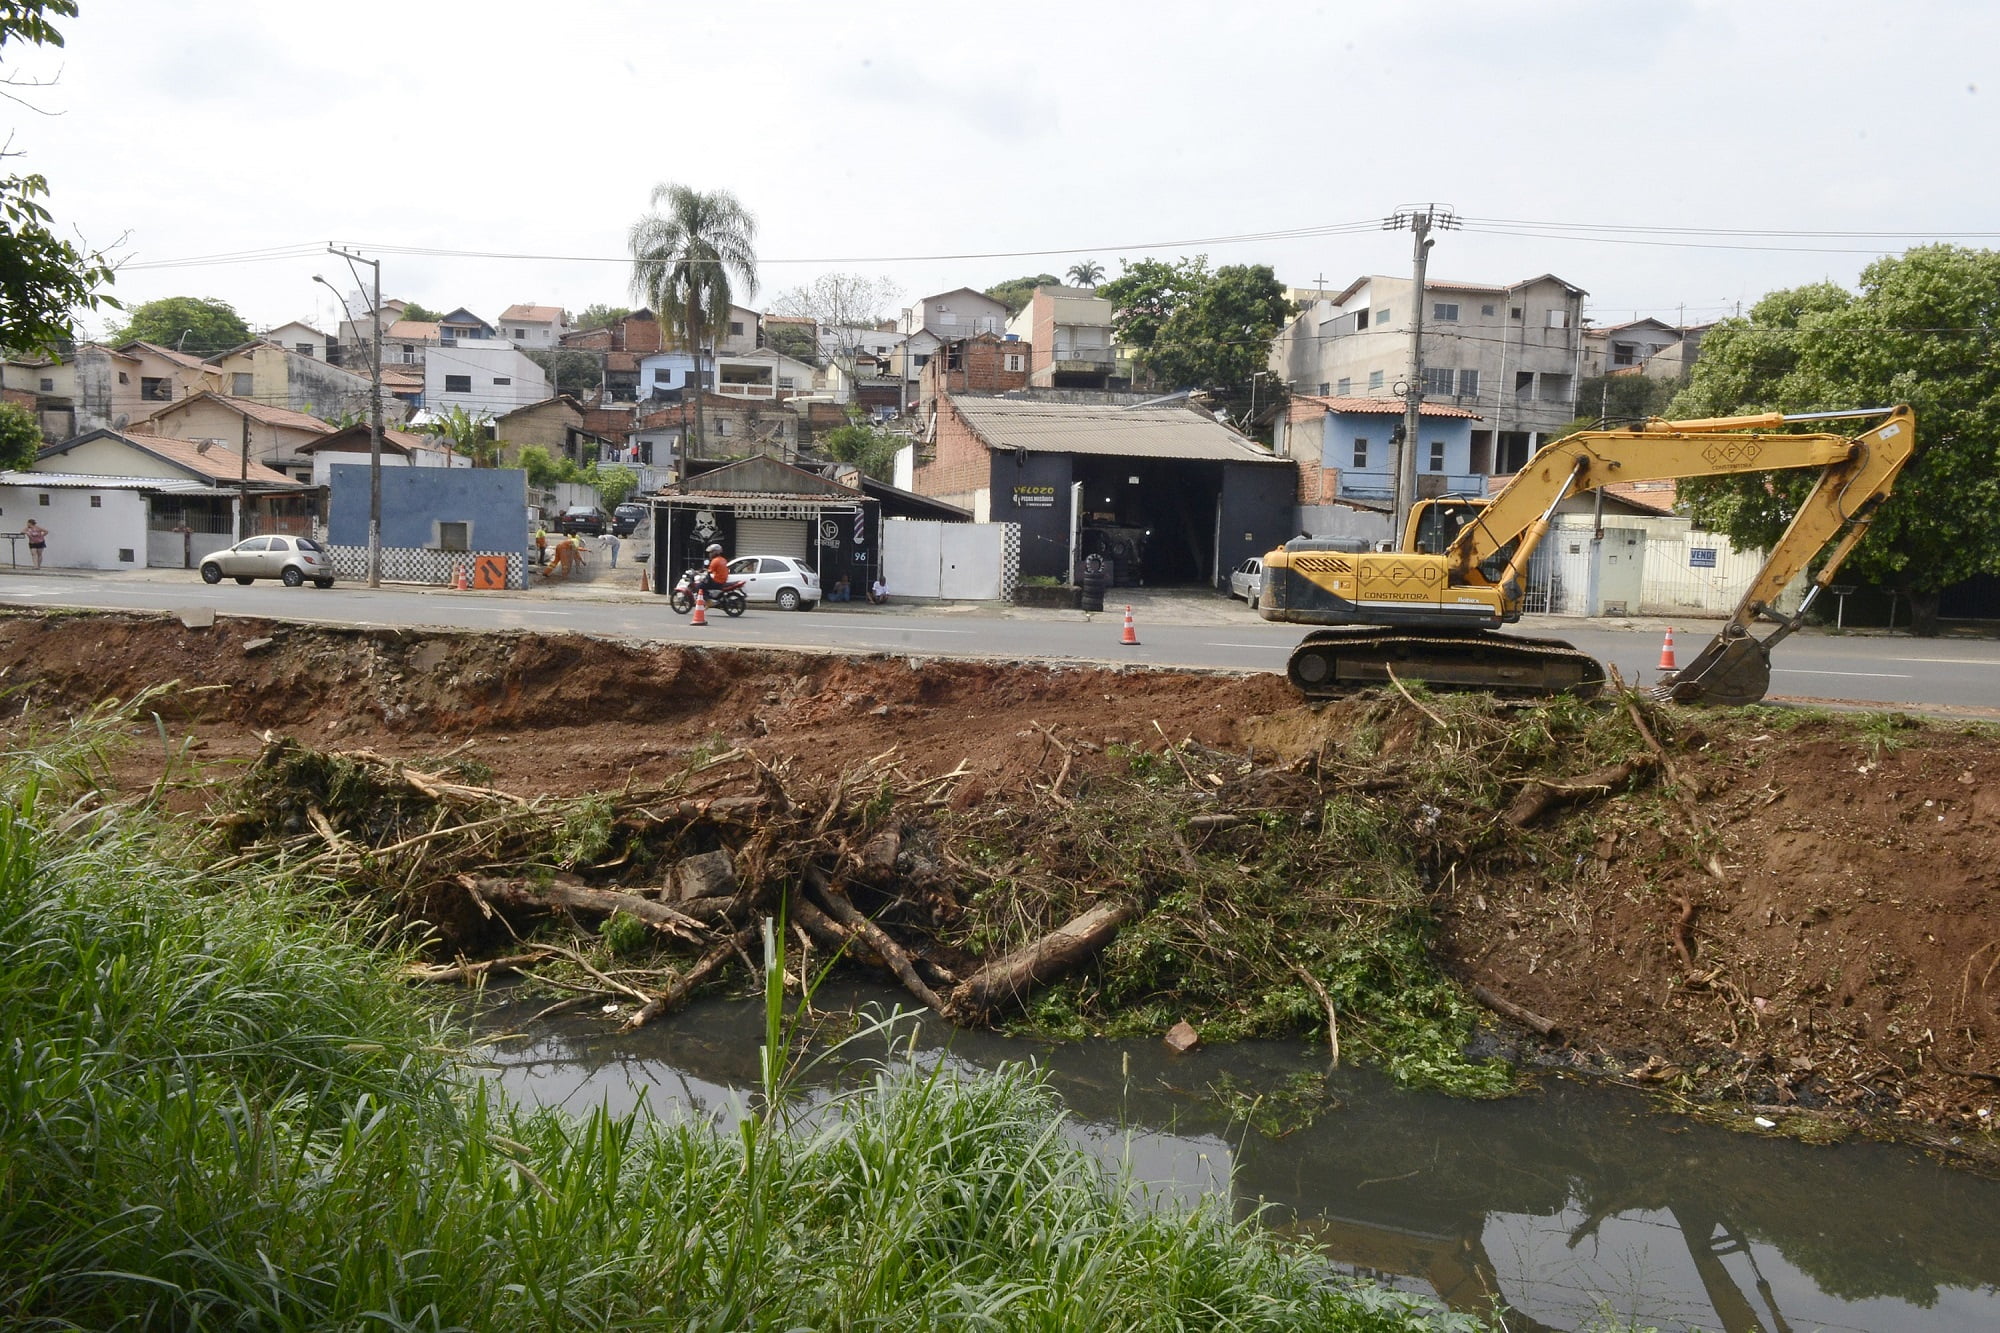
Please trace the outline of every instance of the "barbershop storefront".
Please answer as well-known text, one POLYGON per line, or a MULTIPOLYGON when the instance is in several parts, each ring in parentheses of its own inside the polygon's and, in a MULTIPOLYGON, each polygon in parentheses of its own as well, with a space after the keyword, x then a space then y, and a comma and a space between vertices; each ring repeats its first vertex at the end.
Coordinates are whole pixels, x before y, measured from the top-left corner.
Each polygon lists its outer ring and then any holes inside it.
POLYGON ((865 586, 880 569, 880 508, 877 501, 861 492, 769 458, 756 457, 706 472, 651 497, 658 562, 652 591, 666 593, 681 570, 703 563, 706 546, 719 541, 731 559, 746 555, 783 555, 806 561, 828 585, 844 571, 855 587, 865 586))

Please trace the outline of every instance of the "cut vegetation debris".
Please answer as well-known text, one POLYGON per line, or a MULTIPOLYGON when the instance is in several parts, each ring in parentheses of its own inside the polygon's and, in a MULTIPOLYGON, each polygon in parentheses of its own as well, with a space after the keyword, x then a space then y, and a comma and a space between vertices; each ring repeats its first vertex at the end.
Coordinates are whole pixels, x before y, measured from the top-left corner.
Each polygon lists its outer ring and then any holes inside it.
POLYGON ((222 687, 166 697, 115 775, 128 791, 170 782, 169 800, 208 821, 222 866, 307 872, 421 927, 419 982, 465 984, 505 971, 532 974, 554 1003, 616 1008, 615 1023, 657 1021, 701 985, 750 985, 760 920, 783 918, 796 986, 829 960, 878 970, 947 1018, 1055 1035, 1305 1036, 1340 1059, 1379 1062, 1409 1083, 1490 1096, 1516 1086, 1522 1066, 1583 1071, 1656 1089, 1679 1104, 1833 1132, 1856 1126, 1983 1151, 2000 1088, 2000 918, 2000 738, 1981 728, 1772 708, 1692 714, 1617 691, 1596 703, 1512 705, 1412 688, 1302 706, 1277 678, 686 649, 550 636, 346 632, 227 620, 201 632, 147 617, 17 617, 0 622, 0 661, 28 719, 179 680, 222 687))

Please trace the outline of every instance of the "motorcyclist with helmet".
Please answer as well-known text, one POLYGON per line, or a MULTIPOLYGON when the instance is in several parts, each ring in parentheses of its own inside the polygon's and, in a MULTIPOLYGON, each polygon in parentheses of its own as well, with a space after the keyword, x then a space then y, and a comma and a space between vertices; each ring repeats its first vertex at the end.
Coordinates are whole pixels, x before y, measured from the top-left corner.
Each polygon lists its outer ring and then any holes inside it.
POLYGON ((712 603, 717 593, 730 584, 730 572, 723 546, 719 543, 710 543, 705 550, 708 558, 704 574, 695 587, 712 603))

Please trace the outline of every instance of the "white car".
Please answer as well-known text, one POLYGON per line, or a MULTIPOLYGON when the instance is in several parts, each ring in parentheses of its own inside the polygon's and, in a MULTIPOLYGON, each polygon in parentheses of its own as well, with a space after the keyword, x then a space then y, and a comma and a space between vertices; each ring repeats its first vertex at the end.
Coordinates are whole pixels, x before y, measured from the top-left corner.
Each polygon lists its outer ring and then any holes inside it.
POLYGON ((729 565, 731 581, 741 581, 748 602, 773 602, 778 609, 787 611, 810 609, 822 599, 818 573, 800 560, 786 556, 752 555, 735 558, 729 565))
POLYGON ((333 587, 336 579, 331 553, 310 537, 281 535, 252 536, 225 550, 215 552, 204 558, 200 566, 200 575, 207 584, 217 584, 225 577, 232 577, 240 584, 248 585, 258 578, 279 578, 288 586, 297 587, 309 581, 321 589, 333 587))
POLYGON ((1254 607, 1260 597, 1263 580, 1263 565, 1260 557, 1252 557, 1245 560, 1230 576, 1230 593, 1232 597, 1242 599, 1254 607))

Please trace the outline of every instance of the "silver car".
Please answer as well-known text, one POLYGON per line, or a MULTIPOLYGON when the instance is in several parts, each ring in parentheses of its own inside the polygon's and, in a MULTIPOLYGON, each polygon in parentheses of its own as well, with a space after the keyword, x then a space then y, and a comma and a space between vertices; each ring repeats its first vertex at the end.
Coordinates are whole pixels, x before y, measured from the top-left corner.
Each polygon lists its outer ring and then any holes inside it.
POLYGON ((810 608, 821 599, 819 575, 801 560, 784 556, 754 555, 738 557, 729 564, 731 581, 741 581, 748 602, 774 602, 778 610, 791 611, 810 608))
POLYGON ((1263 580, 1263 565, 1260 557, 1251 557, 1242 562, 1230 576, 1230 593, 1232 597, 1242 599, 1254 607, 1260 597, 1263 580))
POLYGON ((331 554, 310 536, 267 535, 247 538, 233 546, 205 557, 200 566, 201 577, 207 584, 217 584, 225 577, 232 577, 240 584, 248 585, 258 578, 277 578, 292 588, 310 582, 323 589, 332 587, 336 579, 331 554))

